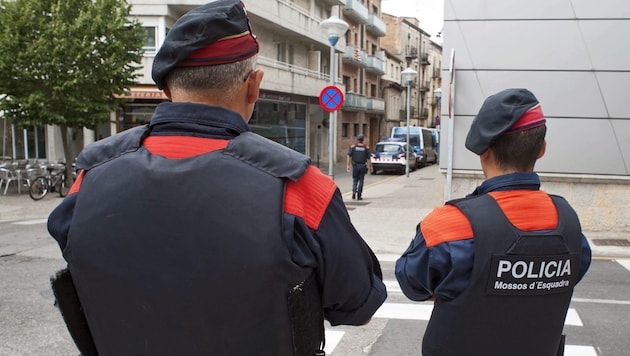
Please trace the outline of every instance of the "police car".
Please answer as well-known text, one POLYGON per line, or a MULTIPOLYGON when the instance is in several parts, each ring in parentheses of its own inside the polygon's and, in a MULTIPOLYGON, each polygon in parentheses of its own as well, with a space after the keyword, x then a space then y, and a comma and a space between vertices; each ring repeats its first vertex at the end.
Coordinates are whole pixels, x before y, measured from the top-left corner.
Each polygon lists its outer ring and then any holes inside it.
POLYGON ((416 168, 416 155, 412 149, 408 157, 407 156, 407 143, 397 139, 388 138, 384 141, 377 143, 371 153, 371 161, 373 168, 373 174, 377 174, 378 170, 385 172, 392 171, 403 175, 406 171, 407 161, 411 170, 414 171, 416 168))

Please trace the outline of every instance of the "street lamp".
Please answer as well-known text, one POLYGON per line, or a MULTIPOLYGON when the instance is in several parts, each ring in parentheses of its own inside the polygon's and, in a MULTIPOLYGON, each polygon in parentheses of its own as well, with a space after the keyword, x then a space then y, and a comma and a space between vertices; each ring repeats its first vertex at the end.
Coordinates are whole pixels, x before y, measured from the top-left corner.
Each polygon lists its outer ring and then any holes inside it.
POLYGON ((417 73, 416 71, 409 67, 402 71, 402 79, 406 86, 407 94, 406 112, 407 126, 407 141, 406 164, 406 176, 409 177, 409 173, 410 169, 409 165, 410 149, 410 89, 412 81, 416 77, 417 73))
MULTIPOLYGON (((340 37, 344 36, 349 26, 346 22, 342 20, 336 15, 332 15, 331 17, 321 22, 320 27, 327 33, 330 46, 330 84, 335 86, 335 47, 340 37)), ((336 121, 335 119, 336 115, 336 111, 331 111, 329 114, 329 176, 334 180, 334 173, 333 169, 334 159, 334 153, 336 121)))

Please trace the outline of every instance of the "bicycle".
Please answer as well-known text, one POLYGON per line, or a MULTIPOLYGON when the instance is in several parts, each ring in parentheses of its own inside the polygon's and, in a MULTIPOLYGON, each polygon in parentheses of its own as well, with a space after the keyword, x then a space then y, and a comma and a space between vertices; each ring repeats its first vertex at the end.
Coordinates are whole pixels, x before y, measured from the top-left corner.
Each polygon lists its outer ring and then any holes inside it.
POLYGON ((46 166, 46 176, 39 176, 33 179, 29 186, 29 195, 34 200, 40 200, 46 196, 49 191, 53 192, 57 191, 61 197, 65 197, 68 194, 70 187, 67 186, 66 179, 66 169, 64 164, 50 164, 46 166))

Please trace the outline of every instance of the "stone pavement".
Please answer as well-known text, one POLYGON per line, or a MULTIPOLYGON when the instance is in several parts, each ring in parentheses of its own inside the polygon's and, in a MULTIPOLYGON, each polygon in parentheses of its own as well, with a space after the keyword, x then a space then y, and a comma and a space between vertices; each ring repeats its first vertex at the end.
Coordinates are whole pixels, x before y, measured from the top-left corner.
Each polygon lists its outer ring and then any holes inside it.
MULTIPOLYGON (((345 170, 345 163, 343 162, 334 166, 334 179, 341 191, 354 225, 375 252, 382 255, 400 255, 408 246, 415 233, 416 225, 435 207, 443 204, 445 178, 436 165, 431 165, 410 173, 409 178, 404 175, 367 175, 363 193, 364 201, 351 200, 352 177, 345 170)), ((49 214, 62 200, 57 193, 50 193, 40 201, 33 201, 26 192, 19 193, 11 186, 6 196, 0 193, 0 221, 46 219, 49 214)), ((606 241, 628 241, 628 237, 602 232, 593 232, 585 231, 590 240, 594 256, 630 258, 630 246, 616 246, 599 242, 606 241)), ((328 174, 328 167, 324 165, 320 167, 324 174, 328 174)))

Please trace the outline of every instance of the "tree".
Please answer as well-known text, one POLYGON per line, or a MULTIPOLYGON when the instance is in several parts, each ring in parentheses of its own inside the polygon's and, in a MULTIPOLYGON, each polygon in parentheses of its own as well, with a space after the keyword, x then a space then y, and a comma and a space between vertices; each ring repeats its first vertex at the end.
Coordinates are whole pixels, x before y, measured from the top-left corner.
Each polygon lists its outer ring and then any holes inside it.
POLYGON ((123 0, 0 0, 0 93, 5 95, 0 100, 0 109, 8 119, 22 128, 37 125, 56 125, 60 127, 66 162, 71 163, 75 157, 69 157, 68 128, 94 128, 96 124, 108 121, 111 113, 121 102, 114 95, 124 93, 135 81, 142 56, 142 48, 146 33, 139 22, 129 17, 131 7, 123 0))

